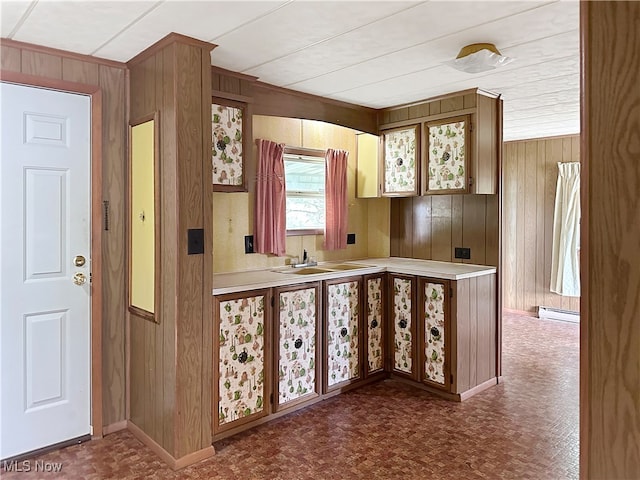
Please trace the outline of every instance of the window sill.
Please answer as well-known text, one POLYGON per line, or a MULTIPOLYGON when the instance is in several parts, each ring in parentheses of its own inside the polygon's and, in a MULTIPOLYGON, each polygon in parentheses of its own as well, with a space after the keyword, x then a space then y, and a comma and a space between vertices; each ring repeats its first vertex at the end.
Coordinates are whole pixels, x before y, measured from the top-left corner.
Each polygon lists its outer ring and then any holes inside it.
POLYGON ((324 235, 324 230, 322 229, 301 229, 299 230, 287 230, 286 232, 286 236, 297 236, 318 235, 324 235))

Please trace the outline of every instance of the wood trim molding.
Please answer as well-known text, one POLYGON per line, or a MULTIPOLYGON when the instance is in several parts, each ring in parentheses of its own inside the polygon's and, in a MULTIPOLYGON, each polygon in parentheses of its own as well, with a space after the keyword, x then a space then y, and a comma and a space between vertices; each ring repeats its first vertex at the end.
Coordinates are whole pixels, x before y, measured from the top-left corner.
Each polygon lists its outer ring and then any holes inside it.
POLYGON ((325 104, 329 104, 338 106, 375 115, 379 111, 376 109, 359 105, 338 100, 307 93, 276 86, 271 84, 259 81, 256 81, 255 86, 258 89, 268 90, 288 95, 300 97, 307 99, 320 101, 325 104))
POLYGON ((507 308, 503 308, 502 310, 503 314, 511 314, 524 316, 533 317, 537 317, 537 313, 532 311, 519 310, 515 309, 507 308))
MULTIPOLYGON (((38 87, 43 87, 61 91, 88 95, 93 96, 102 90, 99 85, 90 85, 67 81, 61 79, 49 78, 10 71, 0 70, 0 81, 18 84, 27 85, 38 87)), ((101 127, 102 118, 98 118, 101 127)), ((100 130, 100 136, 102 135, 100 130)))
POLYGON ((581 66, 580 87, 580 129, 582 133, 580 137, 581 214, 580 233, 581 253, 579 257, 579 265, 581 277, 580 287, 581 291, 580 306, 581 319, 579 325, 580 329, 579 360, 580 369, 579 382, 579 397, 580 401, 579 410, 579 471, 580 479, 591 479, 589 455, 591 451, 591 421, 589 332, 590 310, 589 302, 590 296, 590 272, 589 268, 590 246, 590 217, 589 213, 590 175, 590 140, 591 129, 589 113, 591 108, 589 90, 591 80, 588 76, 591 69, 591 53, 589 49, 589 39, 591 35, 589 15, 591 7, 590 2, 580 2, 580 60, 581 66))
POLYGON ((500 95, 496 93, 478 88, 474 88, 470 89, 449 93, 421 100, 377 110, 380 112, 387 112, 420 105, 422 104, 465 95, 470 94, 478 94, 494 98, 498 98, 500 95))
POLYGON ((125 69, 127 68, 126 64, 122 62, 97 57, 44 46, 14 40, 5 38, 0 38, 0 45, 42 53, 48 54, 81 61, 93 63, 116 68, 125 69))
POLYGON ((123 430, 127 429, 128 424, 127 420, 123 420, 119 422, 104 426, 102 432, 104 436, 123 430))
POLYGON ((473 396, 483 391, 496 385, 502 382, 499 382, 497 377, 494 377, 468 390, 457 395, 458 397, 458 401, 464 401, 473 396))
POLYGON ((126 65, 130 68, 144 61, 169 45, 173 43, 180 43, 197 47, 210 51, 217 47, 217 45, 173 32, 171 32, 126 62, 126 65))
POLYGON ((216 454, 213 446, 209 446, 176 459, 168 452, 130 420, 127 423, 127 429, 141 442, 149 448, 174 470, 178 470, 194 464, 212 457, 216 454))
POLYGON ((0 80, 7 82, 87 95, 91 96, 91 198, 90 202, 91 206, 91 314, 91 422, 93 439, 102 437, 103 421, 102 404, 103 400, 102 389, 102 307, 103 303, 102 282, 102 148, 102 91, 100 87, 95 85, 88 85, 61 80, 22 74, 17 72, 0 71, 0 80))
POLYGON ((517 144, 526 141, 535 141, 556 140, 566 138, 573 138, 581 135, 577 132, 574 134, 565 134, 561 135, 551 136, 532 138, 513 140, 504 141, 503 144, 506 145, 513 144, 517 144))
POLYGON ((237 78, 251 82, 257 81, 258 77, 226 69, 218 66, 212 65, 211 68, 212 73, 220 74, 231 77, 237 78))

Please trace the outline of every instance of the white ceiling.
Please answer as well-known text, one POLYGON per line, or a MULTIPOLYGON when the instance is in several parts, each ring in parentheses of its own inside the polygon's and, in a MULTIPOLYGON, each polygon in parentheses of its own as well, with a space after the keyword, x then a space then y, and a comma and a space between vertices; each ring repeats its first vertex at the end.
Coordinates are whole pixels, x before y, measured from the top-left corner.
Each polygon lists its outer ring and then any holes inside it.
POLYGON ((1 37, 17 40, 125 62, 172 31, 219 45, 212 52, 212 64, 255 76, 267 83, 375 108, 394 106, 464 89, 478 87, 502 94, 504 99, 504 139, 509 140, 579 133, 579 1, 305 1, 301 0, 275 1, 47 1, 1 1, 1 37), (455 57, 462 46, 478 42, 490 42, 516 61, 497 70, 478 74, 461 73, 441 63, 455 57))

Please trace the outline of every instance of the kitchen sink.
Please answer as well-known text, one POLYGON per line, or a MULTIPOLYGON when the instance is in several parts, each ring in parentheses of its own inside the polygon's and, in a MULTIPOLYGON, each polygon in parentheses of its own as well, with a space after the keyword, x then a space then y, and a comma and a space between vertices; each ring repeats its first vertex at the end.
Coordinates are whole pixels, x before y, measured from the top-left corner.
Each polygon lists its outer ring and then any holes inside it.
POLYGON ((366 265, 352 264, 336 264, 329 263, 319 266, 313 266, 298 268, 287 267, 274 270, 274 272, 297 275, 308 275, 334 272, 358 269, 367 267, 366 265))
POLYGON ((292 273, 296 275, 312 275, 315 273, 326 273, 332 271, 327 268, 311 267, 303 267, 301 268, 293 268, 284 273, 292 273))
POLYGON ((326 268, 333 271, 338 270, 350 270, 354 269, 367 268, 367 265, 353 264, 329 264, 324 267, 326 268))

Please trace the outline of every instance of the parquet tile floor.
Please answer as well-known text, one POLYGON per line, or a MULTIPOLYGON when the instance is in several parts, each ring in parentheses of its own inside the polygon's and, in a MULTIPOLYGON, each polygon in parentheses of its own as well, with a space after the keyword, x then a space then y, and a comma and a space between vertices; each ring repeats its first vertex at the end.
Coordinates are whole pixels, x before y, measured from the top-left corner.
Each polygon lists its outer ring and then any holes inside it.
POLYGON ((504 382, 461 403, 446 401, 419 389, 390 379, 346 393, 215 444, 217 454, 212 458, 174 473, 126 430, 102 438, 41 456, 38 461, 63 463, 61 473, 29 473, 1 472, 5 480, 38 478, 47 479, 292 479, 527 479, 537 480, 578 478, 578 453, 579 325, 513 315, 507 315, 504 320, 503 363, 504 382))

